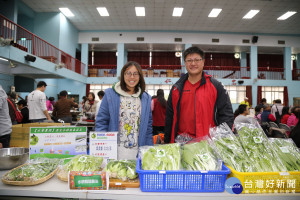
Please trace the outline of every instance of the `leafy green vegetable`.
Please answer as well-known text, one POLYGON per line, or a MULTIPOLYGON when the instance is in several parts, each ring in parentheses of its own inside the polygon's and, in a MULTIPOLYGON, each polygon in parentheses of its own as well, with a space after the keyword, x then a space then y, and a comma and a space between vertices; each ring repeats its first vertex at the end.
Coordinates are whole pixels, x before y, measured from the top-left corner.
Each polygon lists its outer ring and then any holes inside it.
POLYGON ((202 141, 194 143, 188 144, 183 145, 182 150, 182 164, 185 169, 190 170, 220 170, 221 166, 221 163, 219 162, 217 157, 215 153, 211 147, 206 140, 202 140, 202 141))
POLYGON ((270 141, 272 145, 272 150, 275 157, 282 162, 285 167, 286 167, 287 171, 300 171, 300 153, 298 149, 295 145, 292 139, 275 138, 271 138, 270 141))
POLYGON ((59 159, 47 159, 40 163, 35 163, 33 160, 33 163, 30 163, 19 168, 13 170, 4 177, 4 179, 11 181, 35 181, 45 177, 51 173, 57 168, 59 163, 59 159))
POLYGON ((66 171, 98 171, 101 169, 101 165, 103 161, 103 158, 101 157, 97 157, 89 155, 76 155, 71 161, 64 165, 65 172, 66 171))
POLYGON ((247 124, 239 123, 241 124, 236 126, 239 135, 243 146, 250 160, 250 161, 258 172, 279 171, 286 171, 286 169, 283 164, 276 159, 275 159, 271 149, 272 149, 272 147, 268 139, 261 129, 251 124, 247 124))
POLYGON ((145 170, 179 170, 180 168, 180 145, 178 144, 168 144, 164 145, 160 145, 151 147, 146 147, 146 149, 142 148, 141 150, 142 156, 142 168, 145 170))
POLYGON ((134 179, 138 176, 135 170, 136 168, 136 161, 132 160, 118 160, 120 161, 113 160, 108 163, 105 168, 105 171, 108 172, 110 178, 118 178, 124 181, 125 181, 128 179, 134 179))
POLYGON ((221 124, 220 126, 216 127, 210 129, 210 134, 214 148, 226 164, 232 167, 236 170, 240 172, 251 172, 255 171, 250 161, 239 140, 231 131, 229 127, 225 124, 221 124))

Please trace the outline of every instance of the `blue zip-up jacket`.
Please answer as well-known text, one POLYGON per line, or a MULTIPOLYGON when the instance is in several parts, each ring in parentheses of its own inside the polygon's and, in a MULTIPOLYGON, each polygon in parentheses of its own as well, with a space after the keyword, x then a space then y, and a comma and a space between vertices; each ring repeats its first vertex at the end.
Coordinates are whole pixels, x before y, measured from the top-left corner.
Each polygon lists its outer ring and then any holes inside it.
MULTIPOLYGON (((120 99, 120 95, 114 91, 111 87, 110 89, 105 90, 105 94, 102 100, 100 108, 98 114, 96 118, 95 131, 103 131, 107 132, 112 131, 119 131, 119 121, 120 99)), ((151 102, 151 97, 147 92, 143 92, 141 96, 141 114, 139 131, 138 142, 138 146, 153 145, 152 121, 151 102)))

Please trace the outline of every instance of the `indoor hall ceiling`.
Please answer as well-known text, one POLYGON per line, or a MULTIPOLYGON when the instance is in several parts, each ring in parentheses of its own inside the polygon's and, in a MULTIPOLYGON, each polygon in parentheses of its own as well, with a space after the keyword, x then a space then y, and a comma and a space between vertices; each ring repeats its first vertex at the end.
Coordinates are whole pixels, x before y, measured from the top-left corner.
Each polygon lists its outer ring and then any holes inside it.
POLYGON ((69 20, 80 30, 97 30, 104 31, 108 30, 115 31, 146 31, 150 30, 161 31, 193 31, 216 32, 233 32, 253 34, 258 33, 283 34, 300 34, 300 0, 23 0, 23 2, 37 12, 59 12, 59 7, 67 7, 74 13, 75 17, 69 17, 69 20), (135 6, 145 6, 146 17, 136 17, 135 12, 135 6), (252 19, 242 19, 245 14, 253 8, 261 11, 252 19), (207 18, 212 8, 222 8, 223 10, 217 18, 207 18), (297 13, 286 20, 280 21, 276 19, 288 11, 297 11, 297 13), (172 17, 173 7, 184 7, 182 17, 172 17), (95 7, 106 7, 110 16, 106 17, 101 17, 95 7))

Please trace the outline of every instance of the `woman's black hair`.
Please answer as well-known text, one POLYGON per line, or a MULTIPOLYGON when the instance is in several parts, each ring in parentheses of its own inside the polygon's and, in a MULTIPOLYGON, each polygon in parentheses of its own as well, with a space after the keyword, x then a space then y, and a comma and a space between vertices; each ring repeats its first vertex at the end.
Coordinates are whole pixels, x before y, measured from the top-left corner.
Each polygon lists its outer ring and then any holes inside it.
POLYGON ((166 109, 167 102, 164 96, 164 91, 162 89, 158 89, 157 92, 157 97, 156 97, 158 101, 164 109, 165 107, 166 109))
POLYGON ((290 107, 286 106, 284 108, 283 106, 282 112, 282 116, 287 115, 285 114, 289 114, 289 108, 290 107))

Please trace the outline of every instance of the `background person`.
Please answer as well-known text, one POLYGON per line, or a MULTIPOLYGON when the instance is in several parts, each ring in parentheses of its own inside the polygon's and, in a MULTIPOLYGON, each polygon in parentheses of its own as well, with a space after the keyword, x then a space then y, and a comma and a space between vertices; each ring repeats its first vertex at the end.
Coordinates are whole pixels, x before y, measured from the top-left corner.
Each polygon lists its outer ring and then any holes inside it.
POLYGON ((240 104, 238 108, 239 112, 239 115, 235 118, 234 123, 234 124, 239 123, 251 123, 253 122, 252 118, 246 116, 250 114, 249 107, 247 105, 243 104, 241 104, 241 106, 240 104))
POLYGON ((86 112, 84 113, 89 112, 96 113, 96 109, 98 101, 96 100, 95 99, 95 94, 93 92, 89 92, 87 97, 87 101, 85 103, 83 108, 83 112, 86 112))
POLYGON ((51 119, 46 106, 46 96, 44 92, 46 90, 47 84, 43 81, 39 81, 41 82, 38 82, 36 90, 35 90, 28 95, 28 103, 27 101, 29 112, 29 118, 31 122, 42 122, 47 119, 48 120, 50 121, 51 119))
POLYGON ((16 117, 15 109, 16 111, 17 109, 17 107, 15 101, 16 97, 16 93, 14 92, 10 92, 8 98, 7 97, 7 102, 9 109, 9 114, 11 121, 11 122, 13 125, 17 124, 16 117))
POLYGON ((105 92, 101 90, 101 92, 100 90, 97 94, 99 98, 99 102, 97 103, 96 112, 96 116, 97 116, 99 111, 102 100, 105 94, 105 92))
POLYGON ((46 102, 47 110, 49 111, 53 111, 53 106, 55 103, 55 98, 53 97, 49 97, 49 98, 46 102))
POLYGON ((156 135, 162 132, 164 133, 165 131, 165 124, 166 108, 167 102, 164 96, 164 91, 161 89, 159 89, 158 88, 156 97, 152 99, 151 103, 151 107, 153 120, 153 134, 156 135))
POLYGON ((287 124, 287 121, 290 116, 290 108, 288 106, 284 106, 286 107, 283 107, 282 111, 282 115, 281 122, 283 124, 287 124))
POLYGON ((153 145, 152 128, 151 98, 151 97, 145 90, 145 83, 140 65, 136 62, 130 61, 122 67, 120 81, 113 85, 113 87, 106 90, 105 95, 102 101, 99 112, 96 118, 95 130, 107 132, 110 131, 118 131, 119 135, 118 148, 118 159, 136 159, 139 146, 149 145, 153 145))
POLYGON ((52 111, 52 116, 56 118, 57 121, 58 119, 62 120, 66 123, 72 123, 72 116, 70 111, 72 107, 78 107, 78 104, 73 101, 72 100, 67 98, 68 94, 69 93, 65 90, 62 90, 59 95, 60 97, 58 101, 54 104, 53 113, 52 111))
POLYGON ((240 103, 241 105, 244 104, 248 106, 250 108, 248 97, 246 97, 243 99, 245 100, 240 103))
POLYGON ((1 85, 0 86, 0 148, 8 148, 10 143, 10 138, 12 130, 12 123, 9 115, 9 111, 7 99, 7 95, 3 89, 1 85))
POLYGON ((264 110, 261 115, 261 122, 271 122, 269 121, 275 122, 276 120, 275 115, 274 117, 271 113, 271 106, 268 104, 266 104, 264 110))
POLYGON ((18 108, 20 111, 23 117, 22 120, 21 124, 22 122, 22 124, 26 123, 30 123, 29 116, 29 110, 27 106, 27 102, 24 100, 19 100, 17 104, 18 108))

